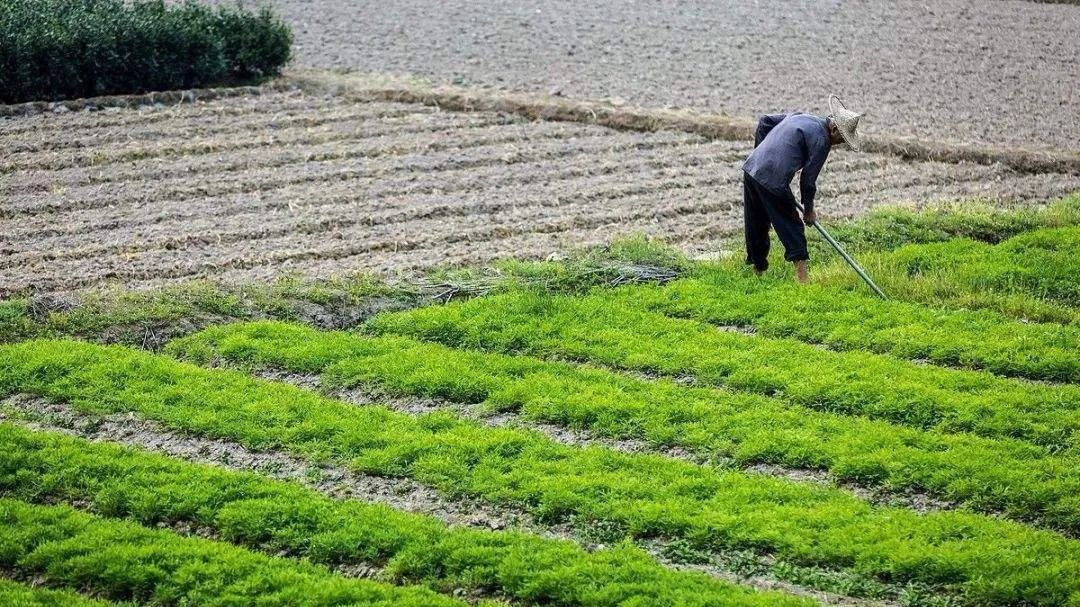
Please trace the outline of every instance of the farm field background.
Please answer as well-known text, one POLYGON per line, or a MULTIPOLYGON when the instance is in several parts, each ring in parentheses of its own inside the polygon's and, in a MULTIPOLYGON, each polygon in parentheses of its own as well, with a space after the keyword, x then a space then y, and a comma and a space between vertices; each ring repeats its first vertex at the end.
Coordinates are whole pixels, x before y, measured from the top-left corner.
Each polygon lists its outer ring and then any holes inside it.
POLYGON ((776 4, 765 11, 755 3, 570 3, 272 0, 296 35, 295 58, 283 75, 261 85, 0 105, 0 605, 342 605, 634 607, 673 606, 1080 607, 1080 130, 1078 7, 1028 2, 776 4), (814 233, 810 285, 797 285, 774 247, 771 272, 758 278, 741 262, 741 173, 755 114, 810 103, 808 91, 836 92, 870 110, 868 154, 835 150, 819 183, 818 212, 890 296, 877 299, 814 233))

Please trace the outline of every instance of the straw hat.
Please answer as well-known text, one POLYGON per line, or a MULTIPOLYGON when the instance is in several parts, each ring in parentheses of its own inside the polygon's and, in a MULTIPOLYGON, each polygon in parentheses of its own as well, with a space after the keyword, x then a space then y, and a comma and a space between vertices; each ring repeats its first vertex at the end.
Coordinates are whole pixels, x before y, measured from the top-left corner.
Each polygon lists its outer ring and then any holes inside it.
POLYGON ((835 123, 844 140, 852 150, 858 151, 860 147, 859 136, 857 132, 857 127, 860 119, 864 114, 856 113, 846 108, 843 103, 837 95, 832 94, 829 98, 830 113, 828 117, 835 123))

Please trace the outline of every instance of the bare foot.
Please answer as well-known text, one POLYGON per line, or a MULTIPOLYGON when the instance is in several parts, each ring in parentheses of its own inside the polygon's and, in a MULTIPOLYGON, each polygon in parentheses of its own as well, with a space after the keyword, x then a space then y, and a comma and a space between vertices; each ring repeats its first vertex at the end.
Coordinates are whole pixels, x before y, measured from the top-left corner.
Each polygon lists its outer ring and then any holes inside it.
POLYGON ((794 261, 795 269, 795 280, 800 283, 804 284, 808 282, 808 275, 807 262, 804 260, 794 261))

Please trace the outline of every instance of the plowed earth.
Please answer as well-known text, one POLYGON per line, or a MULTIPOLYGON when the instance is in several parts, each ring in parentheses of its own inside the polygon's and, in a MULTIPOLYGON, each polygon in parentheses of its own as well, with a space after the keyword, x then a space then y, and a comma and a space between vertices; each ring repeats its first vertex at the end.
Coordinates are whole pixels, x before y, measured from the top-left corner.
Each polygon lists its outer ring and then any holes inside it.
MULTIPOLYGON (((297 272, 313 278, 356 271, 398 272, 446 264, 477 263, 500 257, 543 257, 572 245, 589 245, 639 231, 664 238, 691 252, 707 250, 741 225, 741 162, 749 150, 749 142, 709 141, 691 134, 622 132, 578 123, 540 122, 488 112, 456 113, 418 105, 355 102, 293 91, 181 105, 49 114, 0 120, 0 296, 28 290, 63 291, 112 282, 138 287, 197 277, 242 280, 297 272)), ((1020 174, 1002 167, 903 161, 887 156, 837 152, 832 156, 819 182, 819 208, 825 217, 850 216, 878 203, 970 197, 1044 199, 1080 189, 1080 175, 1020 174)))
POLYGON ((1067 4, 1020 1, 953 0, 949 1, 833 2, 715 0, 710 2, 638 2, 627 0, 522 2, 513 0, 269 0, 296 32, 295 63, 304 67, 419 74, 437 83, 453 82, 535 92, 560 92, 570 98, 618 98, 643 106, 673 105, 749 118, 789 108, 824 114, 827 94, 837 92, 856 109, 869 111, 863 132, 914 136, 927 140, 1076 150, 1080 132, 1080 10, 1067 4))

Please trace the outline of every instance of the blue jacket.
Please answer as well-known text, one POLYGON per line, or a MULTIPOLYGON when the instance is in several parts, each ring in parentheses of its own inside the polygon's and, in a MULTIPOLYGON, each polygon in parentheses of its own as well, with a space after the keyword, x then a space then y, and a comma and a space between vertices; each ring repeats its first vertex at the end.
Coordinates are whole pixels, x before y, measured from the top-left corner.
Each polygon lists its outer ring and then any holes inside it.
POLYGON ((816 192, 816 180, 831 149, 826 119, 809 114, 793 113, 765 115, 759 120, 755 135, 755 148, 743 165, 743 170, 762 186, 776 192, 790 191, 790 184, 796 172, 801 170, 800 189, 802 203, 806 211, 812 211, 816 192))

